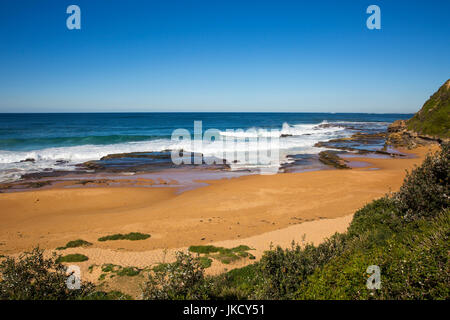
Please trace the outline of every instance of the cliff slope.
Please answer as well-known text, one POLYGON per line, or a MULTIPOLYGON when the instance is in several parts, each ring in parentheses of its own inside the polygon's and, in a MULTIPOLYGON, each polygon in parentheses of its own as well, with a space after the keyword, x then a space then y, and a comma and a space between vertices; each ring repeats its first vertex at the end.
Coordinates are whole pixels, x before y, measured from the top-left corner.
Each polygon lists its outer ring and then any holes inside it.
POLYGON ((410 119, 406 121, 399 120, 390 125, 388 129, 388 135, 385 144, 413 148, 419 145, 424 145, 430 143, 439 143, 450 140, 450 78, 428 99, 420 110, 410 119))

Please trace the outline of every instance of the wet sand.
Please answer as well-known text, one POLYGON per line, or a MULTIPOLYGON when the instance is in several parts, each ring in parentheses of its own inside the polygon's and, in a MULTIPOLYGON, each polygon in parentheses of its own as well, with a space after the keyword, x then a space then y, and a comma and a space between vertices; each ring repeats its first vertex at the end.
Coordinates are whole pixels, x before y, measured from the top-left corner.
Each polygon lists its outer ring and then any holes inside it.
MULTIPOLYGON (((81 239, 94 243, 91 247, 64 250, 64 254, 74 252, 87 254, 89 260, 80 264, 85 268, 93 264, 110 263, 141 267, 173 259, 173 252, 191 245, 210 244, 229 247, 241 244, 257 249, 250 252, 258 258, 272 245, 289 246, 292 240, 301 242, 305 233, 307 242, 319 243, 336 232, 345 232, 354 212, 369 202, 399 188, 405 175, 405 169, 411 170, 416 164, 420 164, 430 147, 421 147, 412 151, 418 157, 403 159, 384 159, 352 158, 352 161, 368 162, 371 166, 346 170, 327 170, 297 173, 289 173, 265 176, 253 175, 236 178, 207 181, 208 185, 179 194, 175 188, 102 188, 52 189, 0 194, 0 254, 15 254, 38 246, 50 250, 64 245, 70 240, 81 239), (149 239, 137 241, 124 240, 99 242, 98 238, 109 234, 139 232, 151 234, 149 239)), ((213 273, 221 271, 224 267, 215 261, 208 272, 213 273)), ((247 259, 225 267, 229 268, 251 263, 247 259)))

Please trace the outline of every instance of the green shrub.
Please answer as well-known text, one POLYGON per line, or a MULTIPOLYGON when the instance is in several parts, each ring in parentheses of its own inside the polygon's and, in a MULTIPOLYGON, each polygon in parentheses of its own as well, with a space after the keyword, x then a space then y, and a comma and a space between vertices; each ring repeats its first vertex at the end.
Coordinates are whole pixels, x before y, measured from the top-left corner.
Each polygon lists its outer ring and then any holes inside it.
POLYGON ((59 247, 55 249, 59 250, 63 250, 68 248, 83 247, 91 246, 93 244, 89 242, 81 239, 77 239, 77 240, 70 241, 63 247, 59 247))
POLYGON ((449 182, 450 174, 450 156, 449 143, 442 144, 441 151, 433 155, 428 155, 421 166, 408 173, 406 178, 398 193, 395 194, 394 198, 398 203, 398 207, 401 213, 402 218, 409 221, 422 217, 432 217, 438 212, 448 207, 450 203, 450 186, 449 182))
POLYGON ((345 247, 346 236, 341 234, 336 234, 317 247, 312 245, 308 244, 303 248, 293 242, 290 249, 283 249, 278 246, 274 250, 266 251, 259 263, 259 268, 263 281, 259 289, 259 298, 266 299, 289 299, 306 277, 314 272, 315 269, 321 266, 344 251, 345 247))
POLYGON ((413 130, 421 134, 437 136, 444 138, 450 138, 450 88, 449 84, 450 80, 447 80, 425 103, 419 112, 416 113, 412 118, 407 121, 408 129, 413 130))
POLYGON ((210 245, 201 245, 199 246, 191 246, 187 249, 191 252, 201 254, 205 254, 225 264, 228 264, 241 258, 247 257, 250 259, 254 259, 254 256, 245 251, 252 250, 251 248, 245 245, 242 245, 232 248, 217 247, 210 245), (214 252, 216 254, 209 255, 214 252))
POLYGON ((141 270, 135 267, 122 267, 117 273, 118 276, 126 276, 131 277, 139 275, 141 270))
POLYGON ((116 234, 102 237, 97 240, 102 242, 104 241, 117 240, 129 240, 133 241, 140 240, 144 240, 150 238, 150 234, 145 234, 134 232, 126 234, 116 234))
POLYGON ((408 174, 400 191, 390 197, 386 196, 367 205, 356 212, 349 228, 345 234, 337 234, 318 246, 307 245, 304 249, 293 243, 292 248, 284 250, 279 247, 265 253, 259 264, 259 272, 263 280, 253 288, 259 298, 274 299, 302 298, 307 299, 438 299, 448 299, 450 270, 448 262, 449 199, 449 145, 443 145, 439 153, 427 156, 423 164, 408 174), (377 265, 381 267, 385 285, 383 290, 371 291, 366 288, 366 270, 369 265, 377 265))
POLYGON ((101 268, 102 272, 116 272, 120 267, 120 266, 112 264, 103 264, 101 268))
POLYGON ((398 211, 396 202, 385 196, 385 197, 373 201, 357 211, 355 213, 348 229, 347 233, 349 237, 356 237, 364 233, 373 231, 377 229, 381 226, 386 226, 387 229, 394 231, 398 230, 402 225, 402 220, 397 213, 398 211))
POLYGON ((164 268, 154 268, 143 288, 143 299, 150 299, 178 300, 183 299, 206 299, 210 288, 204 276, 204 268, 201 264, 198 258, 193 257, 191 254, 186 254, 182 252, 176 252, 176 262, 165 265, 164 268))
POLYGON ((111 264, 103 264, 101 267, 102 274, 99 276, 99 280, 104 280, 106 277, 108 273, 110 273, 110 277, 119 276, 126 276, 131 277, 139 275, 142 270, 136 267, 132 266, 127 267, 123 267, 119 265, 111 264))
POLYGON ((69 255, 62 256, 57 258, 57 262, 80 262, 87 261, 88 259, 88 257, 82 254, 67 254, 69 255))
POLYGON ((448 255, 450 248, 449 236, 450 224, 450 213, 446 210, 430 221, 425 220, 406 226, 402 232, 394 235, 383 245, 377 245, 368 250, 353 250, 347 252, 323 267, 316 270, 299 288, 297 292, 297 298, 306 299, 448 299, 450 295, 450 277, 448 255), (378 265, 381 270, 381 290, 369 290, 366 286, 366 268, 370 265, 378 265))
POLYGON ((86 246, 90 246, 93 244, 89 242, 81 239, 76 239, 78 240, 69 241, 66 245, 65 247, 68 248, 82 247, 86 246))
POLYGON ((161 263, 157 265, 152 268, 153 271, 156 272, 161 272, 166 271, 169 265, 169 263, 161 263))
POLYGON ((217 247, 210 245, 200 245, 198 246, 191 246, 187 249, 191 252, 202 254, 206 254, 218 252, 221 248, 222 247, 217 247))
POLYGON ((205 269, 210 267, 212 263, 212 260, 210 258, 206 257, 199 257, 199 262, 201 266, 205 269))
POLYGON ((82 282, 79 290, 69 290, 66 283, 70 275, 66 273, 67 267, 58 262, 55 254, 49 259, 44 258, 42 249, 36 248, 29 252, 23 254, 17 259, 7 257, 0 265, 0 299, 21 300, 56 300, 79 299, 87 298, 94 293, 94 285, 88 282, 82 282))
POLYGON ((244 267, 231 270, 223 274, 210 278, 211 283, 210 287, 211 289, 209 293, 212 299, 227 299, 236 300, 253 298, 257 296, 255 291, 262 281, 262 277, 259 271, 259 265, 256 263, 244 267))
POLYGON ((367 250, 376 245, 382 244, 394 234, 400 232, 404 225, 404 220, 400 217, 396 202, 388 197, 384 197, 374 201, 356 212, 346 234, 347 240, 347 246, 354 248, 358 247, 358 248, 367 250))

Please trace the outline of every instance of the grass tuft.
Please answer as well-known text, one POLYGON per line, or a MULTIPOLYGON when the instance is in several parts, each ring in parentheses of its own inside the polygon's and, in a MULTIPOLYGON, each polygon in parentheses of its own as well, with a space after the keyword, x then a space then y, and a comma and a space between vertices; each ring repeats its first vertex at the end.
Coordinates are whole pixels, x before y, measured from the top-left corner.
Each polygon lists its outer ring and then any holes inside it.
POLYGON ((203 256, 204 257, 199 257, 199 263, 201 267, 205 269, 210 267, 212 263, 212 260, 210 258, 203 256))
POLYGON ((88 259, 88 257, 82 254, 70 254, 63 256, 59 257, 56 261, 57 263, 66 262, 80 262, 87 261, 88 259))
POLYGON ((133 233, 123 234, 117 234, 105 236, 98 239, 98 241, 104 242, 102 241, 121 240, 129 240, 133 241, 140 240, 144 240, 150 238, 151 234, 145 234, 137 232, 131 232, 133 233))
POLYGON ((93 244, 89 242, 81 239, 77 239, 77 240, 70 241, 63 247, 59 247, 55 249, 58 250, 64 250, 68 248, 83 247, 91 246, 93 244))
POLYGON ((217 247, 212 245, 200 245, 198 246, 190 246, 188 250, 193 253, 204 254, 208 257, 209 256, 225 264, 228 264, 237 260, 241 258, 245 258, 254 259, 255 257, 246 251, 252 250, 251 248, 245 245, 242 245, 232 248, 217 247))
POLYGON ((138 268, 133 266, 127 267, 123 267, 119 265, 109 264, 103 264, 101 267, 102 274, 99 276, 99 280, 104 280, 109 273, 111 279, 112 277, 116 276, 126 276, 131 277, 139 275, 142 270, 138 268))

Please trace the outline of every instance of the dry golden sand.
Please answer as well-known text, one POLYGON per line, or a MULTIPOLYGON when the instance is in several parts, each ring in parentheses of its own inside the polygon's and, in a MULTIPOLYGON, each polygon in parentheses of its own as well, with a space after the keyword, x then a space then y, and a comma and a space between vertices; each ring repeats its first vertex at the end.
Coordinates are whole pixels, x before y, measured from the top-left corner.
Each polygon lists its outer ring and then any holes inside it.
MULTIPOLYGON (((126 266, 145 267, 156 263, 172 261, 176 250, 185 250, 189 245, 210 244, 227 247, 243 244, 256 249, 250 252, 258 258, 272 245, 289 246, 292 240, 319 243, 336 232, 345 232, 355 211, 374 199, 399 188, 405 175, 405 169, 411 169, 422 161, 430 147, 419 147, 412 152, 419 157, 404 159, 352 159, 371 163, 369 167, 349 170, 331 170, 263 176, 246 176, 238 178, 210 181, 208 186, 178 194, 174 188, 96 188, 56 189, 0 194, 0 254, 16 254, 37 246, 50 250, 63 245, 70 240, 83 239, 93 243, 92 247, 67 249, 64 253, 81 253, 88 256, 89 260, 79 264, 85 272, 91 264, 111 263, 126 266), (98 242, 97 238, 110 234, 140 232, 152 234, 150 239, 139 241, 116 241, 98 242)), ((225 266, 215 261, 207 273, 215 273, 223 271, 225 267, 232 268, 248 264, 251 260, 242 260, 232 265, 225 266)), ((95 273, 92 278, 99 277, 95 273)))

